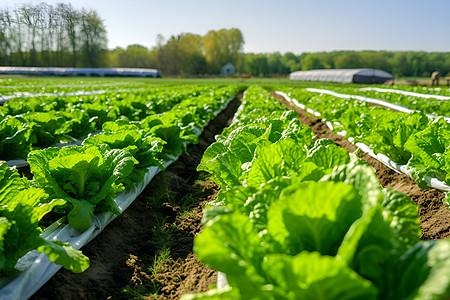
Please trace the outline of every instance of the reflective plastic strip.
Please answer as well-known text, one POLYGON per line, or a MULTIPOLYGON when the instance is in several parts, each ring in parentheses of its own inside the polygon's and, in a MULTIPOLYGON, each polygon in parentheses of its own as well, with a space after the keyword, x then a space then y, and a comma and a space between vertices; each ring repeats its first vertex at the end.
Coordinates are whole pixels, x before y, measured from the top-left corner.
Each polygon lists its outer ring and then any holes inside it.
POLYGON ((426 94, 414 92, 400 90, 392 89, 388 89, 371 87, 367 87, 365 88, 361 88, 358 90, 363 91, 373 91, 391 93, 396 93, 405 95, 418 97, 423 98, 433 98, 441 100, 450 100, 450 96, 437 95, 431 94, 426 94))

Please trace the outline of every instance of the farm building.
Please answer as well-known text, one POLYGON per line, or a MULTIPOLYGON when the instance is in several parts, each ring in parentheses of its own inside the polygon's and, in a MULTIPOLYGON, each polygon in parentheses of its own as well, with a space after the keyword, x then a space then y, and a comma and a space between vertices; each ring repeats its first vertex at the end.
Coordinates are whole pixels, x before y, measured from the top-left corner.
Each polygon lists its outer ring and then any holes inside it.
POLYGON ((317 81, 335 82, 342 83, 383 83, 389 80, 393 80, 395 76, 385 71, 377 69, 363 68, 358 69, 325 69, 313 70, 297 71, 290 74, 289 78, 292 80, 317 81))
POLYGON ((226 76, 231 76, 235 74, 235 67, 230 63, 226 63, 221 69, 221 75, 226 76))
POLYGON ((117 77, 162 77, 158 69, 131 68, 73 68, 51 67, 0 67, 0 75, 20 75, 43 76, 98 76, 102 77, 106 76, 117 77))

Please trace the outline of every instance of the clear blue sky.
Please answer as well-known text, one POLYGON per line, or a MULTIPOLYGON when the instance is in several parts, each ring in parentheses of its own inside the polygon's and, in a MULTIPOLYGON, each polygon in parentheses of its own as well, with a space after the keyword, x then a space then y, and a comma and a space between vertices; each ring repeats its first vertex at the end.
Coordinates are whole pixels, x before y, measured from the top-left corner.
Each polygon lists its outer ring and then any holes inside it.
POLYGON ((187 32, 203 35, 209 31, 235 27, 242 31, 245 41, 244 51, 258 53, 278 51, 282 53, 289 52, 295 53, 340 50, 401 50, 450 51, 450 0, 308 0, 281 0, 275 1, 261 0, 257 1, 239 0, 218 1, 210 0, 89 0, 56 1, 50 0, 23 1, 1 0, 0 7, 14 7, 17 3, 29 2, 34 3, 45 2, 53 4, 57 2, 70 2, 76 8, 91 8, 97 10, 105 22, 108 34, 108 48, 123 47, 132 44, 140 44, 150 48, 155 45, 157 35, 162 34, 165 38, 187 32))

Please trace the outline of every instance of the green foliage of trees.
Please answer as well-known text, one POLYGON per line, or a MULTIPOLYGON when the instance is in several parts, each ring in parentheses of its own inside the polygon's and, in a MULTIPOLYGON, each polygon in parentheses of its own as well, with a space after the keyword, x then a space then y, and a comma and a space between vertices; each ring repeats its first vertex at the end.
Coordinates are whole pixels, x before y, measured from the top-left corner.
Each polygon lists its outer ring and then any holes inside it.
POLYGON ((385 70, 393 74, 397 77, 429 77, 433 71, 438 71, 444 75, 450 70, 450 52, 436 52, 412 51, 334 51, 332 52, 306 53, 299 56, 301 62, 299 70, 319 69, 328 68, 373 68, 385 70))
POLYGON ((97 67, 106 65, 107 39, 105 25, 99 14, 94 10, 81 9, 77 10, 69 3, 58 3, 54 6, 43 2, 38 4, 27 3, 18 5, 11 9, 7 8, 0 9, 0 65, 21 66, 52 66, 75 67, 97 67))

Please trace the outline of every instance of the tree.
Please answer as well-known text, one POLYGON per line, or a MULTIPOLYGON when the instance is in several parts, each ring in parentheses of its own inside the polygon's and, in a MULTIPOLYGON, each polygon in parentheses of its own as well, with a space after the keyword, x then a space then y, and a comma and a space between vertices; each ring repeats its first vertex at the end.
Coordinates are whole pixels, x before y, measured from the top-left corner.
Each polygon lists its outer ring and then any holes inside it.
POLYGON ((358 68, 365 67, 362 63, 360 58, 360 54, 352 52, 348 52, 337 56, 334 59, 334 64, 335 68, 339 69, 358 68))
POLYGON ((74 9, 72 5, 63 3, 58 3, 57 6, 58 11, 60 12, 63 23, 63 26, 66 32, 72 51, 72 66, 75 67, 77 66, 77 49, 78 27, 80 19, 80 13, 74 9))
POLYGON ((302 61, 302 70, 322 69, 325 68, 322 61, 318 58, 316 54, 312 53, 309 54, 308 53, 302 61))
POLYGON ((243 36, 240 30, 235 28, 229 29, 222 29, 218 31, 210 30, 203 38, 203 48, 206 61, 208 65, 208 71, 215 74, 219 73, 221 67, 227 63, 230 62, 237 67, 241 64, 240 60, 244 42, 243 36))
POLYGON ((104 61, 103 52, 107 47, 107 42, 106 31, 103 22, 98 14, 95 10, 87 10, 83 9, 80 16, 79 16, 81 28, 80 33, 81 53, 82 51, 83 62, 85 66, 93 67, 97 67, 101 65, 104 61))

